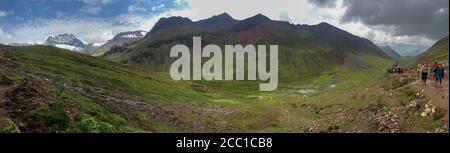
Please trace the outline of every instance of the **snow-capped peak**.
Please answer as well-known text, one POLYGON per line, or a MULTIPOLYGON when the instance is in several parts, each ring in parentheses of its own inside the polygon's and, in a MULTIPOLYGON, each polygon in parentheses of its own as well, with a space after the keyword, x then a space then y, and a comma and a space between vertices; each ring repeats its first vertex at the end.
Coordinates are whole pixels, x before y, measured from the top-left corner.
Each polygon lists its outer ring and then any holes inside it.
POLYGON ((139 39, 145 37, 146 31, 142 31, 140 30, 138 31, 123 32, 118 34, 113 39, 139 39))
POLYGON ((54 46, 60 48, 67 49, 80 52, 85 50, 86 46, 84 43, 73 35, 71 34, 62 34, 55 36, 50 34, 44 44, 45 45, 49 45, 54 46))
POLYGON ((145 31, 141 31, 141 35, 144 36, 148 33, 145 31))

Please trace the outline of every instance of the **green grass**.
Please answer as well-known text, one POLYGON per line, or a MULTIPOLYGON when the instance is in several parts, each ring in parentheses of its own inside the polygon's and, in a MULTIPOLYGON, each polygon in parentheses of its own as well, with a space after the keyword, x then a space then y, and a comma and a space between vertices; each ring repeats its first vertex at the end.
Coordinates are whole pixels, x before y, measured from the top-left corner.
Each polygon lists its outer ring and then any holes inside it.
POLYGON ((0 133, 20 133, 20 131, 13 121, 12 121, 9 119, 4 117, 0 117, 0 133))
POLYGON ((62 129, 66 129, 68 128, 70 124, 70 120, 69 116, 65 110, 64 111, 64 106, 59 102, 55 102, 50 104, 49 108, 41 108, 36 112, 34 113, 33 118, 38 121, 42 121, 46 122, 47 125, 55 125, 62 129))
POLYGON ((119 132, 113 125, 107 122, 102 122, 91 116, 86 114, 80 114, 75 118, 76 124, 77 127, 74 130, 74 132, 78 132, 87 133, 85 132, 94 133, 108 133, 119 132))
POLYGON ((403 107, 404 106, 406 105, 414 98, 415 94, 416 91, 410 87, 407 87, 401 90, 399 96, 398 94, 397 99, 403 107))
POLYGON ((177 82, 171 81, 167 74, 152 73, 146 70, 131 68, 127 66, 96 58, 72 52, 62 51, 58 49, 50 47, 39 46, 30 48, 20 47, 16 47, 14 52, 10 52, 12 57, 20 62, 22 68, 33 73, 33 74, 50 78, 57 80, 55 81, 69 82, 76 86, 82 87, 87 90, 95 90, 100 87, 107 94, 114 95, 126 98, 131 98, 135 96, 143 97, 143 99, 152 99, 159 102, 181 102, 201 100, 209 98, 211 96, 197 92, 190 88, 190 82, 177 82))
MULTIPOLYGON (((364 55, 359 55, 353 58, 366 61, 370 68, 363 70, 354 70, 341 66, 329 66, 327 71, 308 76, 304 79, 280 83, 278 90, 271 92, 258 92, 259 82, 253 81, 172 81, 167 73, 158 73, 113 62, 94 57, 45 46, 34 47, 14 47, 12 51, 8 51, 6 56, 16 62, 18 66, 9 76, 17 83, 28 76, 39 76, 58 83, 42 83, 43 87, 54 100, 48 107, 42 108, 36 113, 36 117, 65 129, 69 132, 107 132, 198 132, 191 126, 201 126, 208 132, 303 132, 312 126, 312 122, 332 115, 323 113, 332 112, 338 109, 355 110, 366 108, 369 104, 374 104, 384 107, 390 104, 390 100, 375 94, 383 90, 381 83, 386 81, 384 68, 391 65, 391 61, 364 55), (87 96, 80 93, 90 93, 137 101, 166 108, 164 116, 173 117, 167 120, 162 120, 152 116, 152 112, 142 111, 125 107, 113 107, 101 100, 87 96), (316 89, 316 93, 304 95, 298 92, 299 89, 316 89), (71 91, 64 88, 62 84, 69 84, 84 92, 71 91), (318 108, 309 108, 305 105, 310 105, 318 108)), ((352 123, 346 123, 345 127, 350 128, 352 123)))
MULTIPOLYGON (((62 84, 65 83, 78 87, 87 92, 99 91, 103 94, 113 96, 124 99, 132 99, 145 102, 169 103, 196 103, 212 99, 213 96, 198 92, 191 88, 191 83, 187 82, 175 82, 170 80, 167 74, 152 73, 146 70, 131 68, 127 66, 77 53, 62 50, 51 47, 39 46, 34 47, 14 47, 14 50, 7 53, 7 56, 17 62, 20 67, 20 71, 16 70, 14 77, 19 84, 25 75, 32 76, 41 76, 53 80, 62 84)), ((76 131, 85 132, 116 132, 125 131, 128 129, 135 129, 142 132, 144 130, 132 127, 134 123, 125 119, 121 116, 112 112, 101 106, 93 99, 71 92, 66 91, 58 85, 44 84, 44 88, 56 97, 63 97, 76 103, 80 110, 80 115, 76 117, 74 124, 84 128, 76 128, 76 131), (86 127, 87 123, 97 124, 93 127, 86 127), (108 128, 110 124, 113 128, 108 128)), ((36 113, 36 119, 44 120, 52 124, 56 124, 66 129, 68 125, 67 115, 62 112, 59 102, 49 108, 43 108, 36 113)))
MULTIPOLYGON (((144 69, 134 68, 124 65, 81 54, 44 46, 36 46, 34 47, 14 47, 12 51, 7 52, 7 57, 17 61, 19 68, 15 70, 13 77, 19 82, 28 76, 38 76, 49 79, 59 84, 43 84, 43 86, 53 97, 61 97, 75 104, 78 110, 78 115, 68 122, 76 127, 70 130, 80 132, 134 132, 128 130, 158 132, 176 132, 182 130, 177 128, 173 124, 154 120, 143 114, 128 117, 123 114, 118 114, 114 111, 99 104, 99 101, 62 88, 62 84, 69 84, 87 93, 97 92, 103 95, 107 95, 122 99, 128 99, 162 105, 180 106, 187 105, 194 105, 194 108, 213 107, 234 110, 239 113, 241 108, 252 108, 253 103, 246 103, 246 101, 252 101, 254 98, 242 98, 248 95, 255 95, 258 91, 250 88, 258 84, 251 83, 247 83, 247 88, 235 88, 241 86, 243 82, 233 82, 228 86, 219 83, 220 88, 215 88, 214 82, 210 82, 212 92, 201 92, 193 86, 199 83, 186 81, 172 81, 168 74, 150 72, 144 69), (249 92, 247 93, 232 90, 234 89, 241 89, 249 92), (96 124, 92 127, 88 127, 89 124, 96 124)), ((54 118, 55 114, 64 115, 59 110, 54 112, 51 108, 47 108, 39 111, 36 117, 67 128, 66 117, 61 118, 54 118)), ((207 122, 218 120, 222 120, 220 116, 213 113, 198 116, 194 110, 193 112, 186 110, 186 114, 180 114, 179 119, 192 121, 199 120, 205 124, 211 124, 207 122)), ((254 110, 243 113, 246 120, 252 120, 254 110)), ((119 110, 122 111, 128 111, 132 112, 132 110, 119 110)), ((256 112, 262 114, 263 110, 256 112)), ((265 110, 269 108, 261 108, 265 110)), ((175 114, 179 112, 172 112, 175 114)))

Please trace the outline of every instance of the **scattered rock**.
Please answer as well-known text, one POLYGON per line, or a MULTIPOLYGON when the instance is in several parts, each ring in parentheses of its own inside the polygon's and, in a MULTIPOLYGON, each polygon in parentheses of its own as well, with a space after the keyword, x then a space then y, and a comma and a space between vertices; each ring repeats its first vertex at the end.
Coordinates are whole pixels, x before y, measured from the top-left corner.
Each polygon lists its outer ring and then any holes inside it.
POLYGON ((432 101, 429 101, 426 105, 425 103, 425 108, 423 112, 421 114, 422 117, 425 117, 432 116, 435 112, 436 107, 432 104, 432 101))
POLYGON ((403 127, 402 127, 400 115, 397 114, 403 112, 403 108, 400 106, 395 105, 397 106, 382 108, 375 112, 376 113, 369 117, 369 123, 379 132, 396 133, 401 132, 403 131, 403 127))

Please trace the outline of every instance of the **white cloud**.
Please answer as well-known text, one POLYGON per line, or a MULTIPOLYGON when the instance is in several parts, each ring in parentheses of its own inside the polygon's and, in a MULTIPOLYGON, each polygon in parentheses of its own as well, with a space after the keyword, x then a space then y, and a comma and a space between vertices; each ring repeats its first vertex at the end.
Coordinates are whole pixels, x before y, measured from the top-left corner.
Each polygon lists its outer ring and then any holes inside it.
POLYGON ((48 35, 56 35, 64 33, 68 33, 73 34, 80 39, 86 43, 95 42, 104 42, 112 38, 116 34, 123 31, 134 30, 134 27, 122 26, 117 26, 110 22, 97 19, 89 19, 71 18, 69 19, 37 19, 37 20, 19 25, 17 25, 11 33, 12 37, 8 38, 6 42, 16 42, 39 43, 43 43, 48 35))
POLYGON ((291 18, 290 18, 289 14, 288 14, 284 12, 280 14, 279 20, 283 21, 292 22, 291 18))
MULTIPOLYGON (((181 6, 187 4, 187 8, 180 8, 170 9, 166 11, 152 16, 142 13, 148 10, 145 8, 141 8, 131 4, 128 8, 128 14, 119 15, 110 20, 94 18, 89 19, 81 18, 55 19, 38 20, 20 25, 7 35, 3 34, 2 38, 10 42, 43 42, 49 34, 72 33, 87 43, 94 42, 104 42, 110 39, 116 34, 120 32, 134 30, 142 30, 149 31, 158 20, 163 17, 178 16, 187 17, 195 21, 211 17, 211 16, 226 12, 235 18, 241 20, 255 15, 259 13, 263 14, 274 20, 279 20, 288 21, 295 24, 317 24, 321 22, 327 22, 337 27, 356 35, 370 39, 376 43, 380 44, 387 43, 401 43, 431 45, 433 41, 422 37, 414 36, 393 36, 376 27, 370 27, 360 23, 341 23, 340 19, 344 14, 346 10, 342 0, 337 0, 336 7, 332 8, 328 7, 319 7, 308 2, 308 0, 286 0, 282 1, 268 0, 248 0, 244 1, 238 0, 229 0, 225 2, 217 0, 175 0, 175 2, 181 6)), ((112 0, 81 0, 88 4, 100 4, 112 2, 112 0)), ((164 8, 164 4, 154 7, 164 8)))
MULTIPOLYGON (((345 8, 341 7, 331 8, 322 8, 312 4, 307 0, 285 0, 281 1, 271 0, 248 0, 244 1, 240 0, 229 0, 225 1, 215 0, 210 0, 206 1, 202 0, 177 0, 174 2, 180 5, 187 3, 189 7, 185 8, 191 12, 189 15, 180 14, 182 16, 190 18, 195 21, 211 17, 211 16, 226 12, 236 19, 241 20, 255 15, 259 13, 264 15, 274 20, 279 20, 288 21, 295 24, 317 24, 321 22, 339 23, 339 18, 345 13, 345 8)), ((342 0, 338 0, 338 4, 342 7, 342 0)))
POLYGON ((176 0, 175 3, 182 4, 187 3, 189 7, 187 9, 192 13, 188 14, 181 14, 180 16, 188 17, 194 20, 198 20, 208 18, 214 15, 226 12, 237 19, 244 19, 260 13, 265 15, 274 20, 279 20, 288 21, 295 24, 317 24, 321 22, 327 22, 335 26, 358 36, 370 39, 376 43, 417 43, 423 45, 431 45, 434 41, 420 36, 392 36, 392 34, 385 32, 379 28, 375 27, 370 27, 360 23, 341 23, 339 19, 344 15, 347 8, 343 4, 343 0, 336 0, 336 7, 319 7, 308 2, 308 0, 285 0, 281 1, 269 0, 248 0, 244 1, 240 0, 226 0, 228 1, 212 0, 205 1, 203 0, 176 0))
POLYGON ((6 12, 2 11, 0 11, 0 17, 4 17, 8 14, 6 12))
POLYGON ((273 19, 278 19, 282 13, 288 14, 290 18, 300 18, 306 15, 311 8, 313 6, 306 1, 308 0, 286 0, 282 1, 266 0, 248 0, 244 1, 240 0, 229 0, 225 1, 215 0, 210 0, 206 1, 202 0, 178 0, 174 2, 179 4, 186 3, 190 6, 187 8, 196 14, 193 16, 193 20, 204 19, 220 13, 227 12, 232 16, 237 19, 244 19, 255 15, 259 13, 263 14, 273 19))
POLYGON ((372 41, 377 44, 387 44, 396 43, 413 44, 417 44, 424 45, 428 46, 434 43, 434 41, 422 36, 393 36, 393 34, 386 32, 384 28, 373 26, 368 26, 363 24, 359 22, 345 23, 340 22, 341 17, 345 14, 346 9, 343 5, 343 1, 341 0, 337 2, 337 7, 333 8, 321 8, 317 7, 311 12, 318 12, 316 20, 326 21, 338 27, 355 35, 366 38, 372 41))
POLYGON ((8 12, 0 10, 0 17, 5 17, 12 14, 12 12, 8 12))
POLYGON ((114 0, 79 0, 82 2, 90 5, 105 4, 112 2, 114 0))
POLYGON ((5 33, 1 27, 0 28, 0 43, 5 43, 7 39, 11 39, 12 36, 9 34, 5 33))
POLYGON ((160 5, 152 7, 153 8, 150 10, 155 11, 157 10, 165 7, 165 5, 164 4, 160 4, 160 5))
POLYGON ((102 11, 103 11, 102 7, 96 6, 84 6, 86 7, 82 7, 79 11, 84 13, 93 14, 97 14, 102 11))
POLYGON ((128 12, 130 13, 141 12, 145 12, 148 10, 146 8, 134 5, 130 5, 129 7, 128 5, 128 12))
POLYGON ((66 33, 74 34, 79 39, 86 43, 103 43, 112 38, 118 33, 126 31, 142 30, 149 31, 158 20, 163 17, 178 16, 183 16, 192 17, 195 15, 189 10, 179 10, 173 9, 150 17, 132 13, 119 15, 109 20, 98 18, 91 18, 71 17, 51 19, 37 19, 20 24, 15 26, 9 34, 2 32, 0 34, 2 42, 7 43, 43 43, 49 35, 56 35, 66 33))
POLYGON ((125 24, 136 28, 134 29, 141 30, 150 31, 151 29, 157 21, 161 18, 166 17, 177 16, 181 16, 191 18, 195 16, 195 15, 192 11, 188 10, 184 10, 170 9, 170 10, 148 17, 130 13, 131 14, 125 14, 117 16, 113 21, 121 24, 125 24))
MULTIPOLYGON (((385 28, 387 27, 380 28, 382 27, 372 26, 370 28, 366 28, 365 30, 366 32, 362 35, 371 40, 375 43, 378 44, 394 44, 392 43, 401 44, 409 44, 413 45, 416 44, 427 46, 431 46, 435 41, 423 36, 417 36, 413 35, 409 36, 408 35, 396 36, 392 36, 392 34, 385 31, 386 30, 385 28)), ((360 23, 359 23, 359 24, 363 25, 360 23)))
POLYGON ((268 16, 270 19, 288 21, 294 24, 318 24, 322 22, 327 22, 340 28, 342 28, 356 34, 363 35, 363 25, 347 24, 348 25, 340 24, 339 19, 345 12, 346 8, 342 7, 343 0, 338 0, 335 8, 328 8, 318 7, 308 2, 308 0, 286 0, 282 1, 268 0, 248 0, 244 1, 238 0, 230 0, 226 1, 214 0, 205 1, 201 0, 177 0, 176 2, 180 4, 187 3, 189 7, 187 9, 192 13, 188 14, 181 14, 181 16, 188 17, 194 20, 198 20, 208 18, 214 15, 226 12, 230 14, 233 17, 240 20, 253 16, 259 13, 268 16))

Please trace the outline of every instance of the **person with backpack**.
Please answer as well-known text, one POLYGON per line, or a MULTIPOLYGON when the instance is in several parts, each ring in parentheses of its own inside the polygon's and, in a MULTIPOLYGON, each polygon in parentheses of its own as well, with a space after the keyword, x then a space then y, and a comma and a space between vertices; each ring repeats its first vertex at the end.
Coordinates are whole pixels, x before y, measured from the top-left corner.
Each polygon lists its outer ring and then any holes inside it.
POLYGON ((433 65, 433 72, 436 73, 437 69, 439 66, 438 62, 435 62, 433 65))
MULTIPOLYGON (((436 78, 436 82, 439 82, 439 86, 442 86, 442 80, 444 76, 444 70, 441 64, 440 63, 436 69, 436 74, 435 72, 436 78)), ((438 87, 438 83, 436 83, 436 87, 438 87)))
POLYGON ((422 80, 422 84, 426 86, 426 83, 428 75, 429 70, 428 63, 425 63, 421 68, 422 80))
POLYGON ((438 84, 438 80, 436 79, 440 76, 437 76, 437 70, 439 67, 439 66, 438 62, 436 62, 432 65, 433 75, 434 73, 436 80, 435 81, 435 85, 437 88, 438 84))

